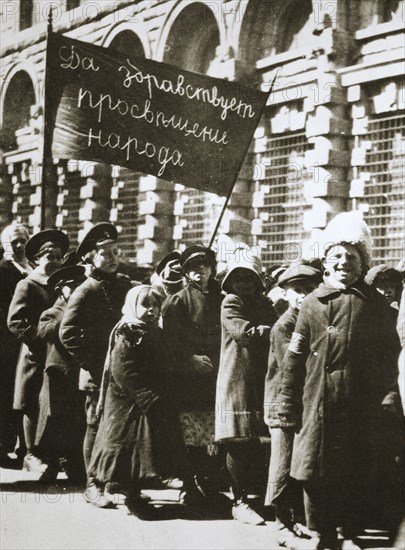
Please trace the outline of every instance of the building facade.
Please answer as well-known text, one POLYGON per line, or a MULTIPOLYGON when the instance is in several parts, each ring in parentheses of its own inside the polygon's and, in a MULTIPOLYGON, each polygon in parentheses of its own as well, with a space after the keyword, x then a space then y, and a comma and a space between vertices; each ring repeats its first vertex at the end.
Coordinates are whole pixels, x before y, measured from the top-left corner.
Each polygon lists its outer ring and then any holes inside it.
MULTIPOLYGON (((374 235, 375 260, 395 266, 404 255, 405 231, 405 192, 404 188, 405 128, 404 49, 405 2, 401 0, 100 0, 2 0, 1 5, 1 80, 0 97, 2 176, 0 191, 0 227, 14 219, 29 225, 34 233, 39 229, 41 216, 41 175, 43 120, 43 92, 48 8, 53 7, 53 30, 71 37, 127 53, 173 64, 185 69, 232 80, 266 90, 277 73, 275 84, 219 229, 218 245, 225 247, 238 240, 260 247, 265 265, 317 254, 316 236, 335 212, 354 209, 362 212, 374 235)), ((65 229, 74 244, 93 223, 110 220, 119 227, 123 261, 152 265, 173 247, 180 248, 194 242, 209 242, 225 198, 123 168, 75 159, 53 159, 53 176, 47 184, 46 226, 65 229)))

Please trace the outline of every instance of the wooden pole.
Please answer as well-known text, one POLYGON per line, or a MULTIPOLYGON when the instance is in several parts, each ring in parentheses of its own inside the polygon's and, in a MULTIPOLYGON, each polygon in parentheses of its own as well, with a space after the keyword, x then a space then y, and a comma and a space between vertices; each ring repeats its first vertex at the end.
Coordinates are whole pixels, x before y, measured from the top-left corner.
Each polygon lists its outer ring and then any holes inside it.
MULTIPOLYGON (((226 209, 228 205, 235 185, 237 180, 245 158, 250 146, 250 142, 247 146, 243 156, 242 157, 236 174, 235 179, 227 195, 225 202, 218 219, 212 235, 208 246, 211 247, 215 239, 216 235, 218 231, 224 215, 226 209)), ((267 100, 270 95, 272 91, 273 86, 279 72, 277 71, 271 83, 269 91, 267 96, 267 100)), ((267 104, 267 101, 266 102, 262 109, 260 116, 258 120, 260 121, 260 119, 267 104)))
POLYGON ((48 53, 49 36, 52 31, 52 22, 53 18, 52 11, 52 7, 50 5, 48 15, 47 35, 46 44, 45 66, 44 87, 44 112, 43 117, 44 121, 43 136, 43 150, 42 167, 41 190, 41 209, 40 226, 41 230, 46 229, 46 190, 47 184, 51 181, 52 175, 53 160, 52 157, 52 127, 50 121, 48 120, 49 116, 47 101, 49 71, 47 66, 49 51, 48 53))

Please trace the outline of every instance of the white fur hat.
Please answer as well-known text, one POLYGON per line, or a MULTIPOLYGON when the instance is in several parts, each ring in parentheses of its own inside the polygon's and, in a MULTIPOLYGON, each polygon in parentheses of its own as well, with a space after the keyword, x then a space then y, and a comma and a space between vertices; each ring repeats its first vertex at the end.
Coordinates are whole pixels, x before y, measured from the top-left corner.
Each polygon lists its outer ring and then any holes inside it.
POLYGON ((368 268, 371 262, 372 248, 372 238, 370 229, 363 219, 360 212, 355 211, 344 212, 337 215, 330 221, 323 232, 320 253, 324 258, 330 248, 339 244, 347 243, 356 247, 361 254, 364 266, 368 268))

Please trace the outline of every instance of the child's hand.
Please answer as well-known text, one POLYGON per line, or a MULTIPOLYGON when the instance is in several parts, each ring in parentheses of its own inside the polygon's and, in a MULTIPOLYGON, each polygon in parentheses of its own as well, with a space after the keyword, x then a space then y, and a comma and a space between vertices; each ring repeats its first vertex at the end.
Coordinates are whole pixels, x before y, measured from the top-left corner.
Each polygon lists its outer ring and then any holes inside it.
POLYGON ((214 367, 209 357, 204 355, 192 355, 191 359, 191 363, 194 369, 200 374, 209 374, 213 372, 214 371, 214 367))
POLYGON ((263 325, 259 325, 257 328, 257 332, 260 337, 264 337, 269 338, 271 328, 269 327, 271 326, 263 325))

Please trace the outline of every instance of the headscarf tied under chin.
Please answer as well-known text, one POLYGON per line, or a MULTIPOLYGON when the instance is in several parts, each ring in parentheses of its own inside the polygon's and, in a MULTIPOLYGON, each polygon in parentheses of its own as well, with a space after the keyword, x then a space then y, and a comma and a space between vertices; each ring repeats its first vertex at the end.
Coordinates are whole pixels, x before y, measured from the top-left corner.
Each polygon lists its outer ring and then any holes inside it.
POLYGON ((134 287, 127 293, 122 311, 123 315, 119 324, 125 323, 139 326, 143 328, 147 327, 146 323, 138 318, 138 308, 143 302, 146 297, 150 296, 154 298, 159 305, 161 305, 162 299, 158 292, 151 286, 147 285, 139 285, 134 287))
MULTIPOLYGON (((115 344, 117 331, 125 324, 142 329, 142 331, 150 331, 152 327, 138 318, 138 309, 147 296, 152 296, 160 306, 163 299, 158 292, 152 287, 148 285, 138 285, 129 290, 126 296, 124 305, 122 309, 123 314, 121 320, 116 324, 111 333, 109 339, 109 344, 104 366, 99 398, 96 410, 96 415, 100 418, 103 408, 106 394, 109 382, 109 374, 111 366, 111 357, 115 344)), ((135 342, 138 346, 142 341, 144 332, 141 332, 135 342)))

